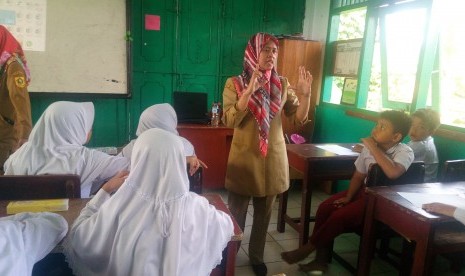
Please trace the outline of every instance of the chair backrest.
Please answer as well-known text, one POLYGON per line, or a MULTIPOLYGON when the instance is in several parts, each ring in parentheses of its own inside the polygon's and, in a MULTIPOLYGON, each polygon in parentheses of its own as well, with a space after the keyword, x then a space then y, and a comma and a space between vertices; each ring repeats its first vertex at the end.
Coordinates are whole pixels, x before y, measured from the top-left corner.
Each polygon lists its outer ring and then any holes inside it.
POLYGON ((441 176, 441 181, 445 182, 460 181, 465 181, 465 159, 461 159, 459 160, 448 160, 444 162, 444 165, 443 170, 441 176))
POLYGON ((405 173, 399 177, 395 179, 389 179, 378 164, 373 164, 368 172, 366 184, 368 187, 381 186, 399 185, 404 184, 416 184, 423 183, 424 181, 425 167, 424 162, 413 162, 405 173))
POLYGON ((56 175, 58 174, 50 174, 48 175, 6 175, 0 176, 0 200, 21 200, 44 199, 67 198, 80 198, 80 178, 78 175, 70 174, 56 175))
POLYGON ((199 167, 197 171, 191 176, 189 173, 189 166, 188 164, 187 174, 188 172, 189 184, 190 188, 189 190, 198 194, 201 194, 202 192, 203 180, 203 168, 201 167, 199 167))

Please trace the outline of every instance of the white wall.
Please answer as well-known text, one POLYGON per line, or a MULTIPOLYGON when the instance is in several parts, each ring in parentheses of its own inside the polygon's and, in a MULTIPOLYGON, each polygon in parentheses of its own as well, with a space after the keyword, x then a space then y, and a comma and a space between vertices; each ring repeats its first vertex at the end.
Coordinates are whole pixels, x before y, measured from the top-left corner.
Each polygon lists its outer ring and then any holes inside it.
POLYGON ((305 17, 303 25, 303 34, 306 39, 317 40, 325 44, 326 38, 328 27, 329 10, 330 6, 330 0, 306 0, 306 4, 305 17))

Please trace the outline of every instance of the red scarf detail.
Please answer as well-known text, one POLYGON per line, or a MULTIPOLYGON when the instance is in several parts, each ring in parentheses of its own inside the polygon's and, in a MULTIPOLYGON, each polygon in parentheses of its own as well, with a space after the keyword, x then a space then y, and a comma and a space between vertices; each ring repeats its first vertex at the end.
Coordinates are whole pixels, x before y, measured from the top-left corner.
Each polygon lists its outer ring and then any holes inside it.
MULTIPOLYGON (((280 109, 282 88, 279 76, 274 67, 272 70, 264 71, 263 76, 269 81, 266 85, 254 91, 248 103, 248 108, 253 115, 258 125, 259 133, 259 147, 261 155, 266 157, 268 148, 268 136, 271 121, 280 109)), ((261 51, 267 42, 271 40, 279 47, 279 42, 274 36, 263 33, 256 33, 249 41, 245 50, 243 69, 242 74, 233 78, 235 87, 239 97, 242 95, 242 91, 246 88, 250 81, 252 74, 258 63, 258 58, 261 51)))

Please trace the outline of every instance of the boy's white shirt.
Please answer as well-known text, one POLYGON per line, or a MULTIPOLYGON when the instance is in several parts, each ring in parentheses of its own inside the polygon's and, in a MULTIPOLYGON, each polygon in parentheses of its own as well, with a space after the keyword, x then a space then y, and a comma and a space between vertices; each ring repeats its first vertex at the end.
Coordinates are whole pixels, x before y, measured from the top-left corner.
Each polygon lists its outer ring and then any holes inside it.
POLYGON ((437 177, 438 169, 439 165, 439 161, 433 137, 429 136, 425 140, 419 141, 410 141, 407 145, 411 147, 414 153, 415 157, 414 161, 423 161, 425 164, 425 175, 424 182, 432 182, 436 181, 437 177))
MULTIPOLYGON (((414 155, 412 149, 405 144, 399 143, 389 149, 385 153, 388 157, 396 163, 402 165, 406 171, 414 160, 414 155)), ((367 174, 371 164, 377 163, 375 159, 371 153, 367 148, 368 147, 363 147, 363 148, 359 156, 355 162, 355 166, 358 171, 363 174, 367 174)))

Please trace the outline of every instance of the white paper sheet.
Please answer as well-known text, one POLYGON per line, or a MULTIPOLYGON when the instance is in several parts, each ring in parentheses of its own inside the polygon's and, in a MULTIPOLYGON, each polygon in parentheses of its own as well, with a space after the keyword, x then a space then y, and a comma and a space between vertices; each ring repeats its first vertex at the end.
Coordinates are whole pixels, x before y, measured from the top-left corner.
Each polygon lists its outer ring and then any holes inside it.
POLYGON ((316 147, 329 151, 338 155, 345 155, 356 156, 360 154, 356 152, 354 152, 350 149, 338 145, 330 144, 326 144, 322 145, 317 145, 316 147))
POLYGON ((400 195, 417 207, 421 208, 423 204, 436 202, 441 203, 447 204, 459 207, 465 208, 465 200, 464 195, 454 194, 432 194, 418 193, 398 192, 399 196, 400 195))

